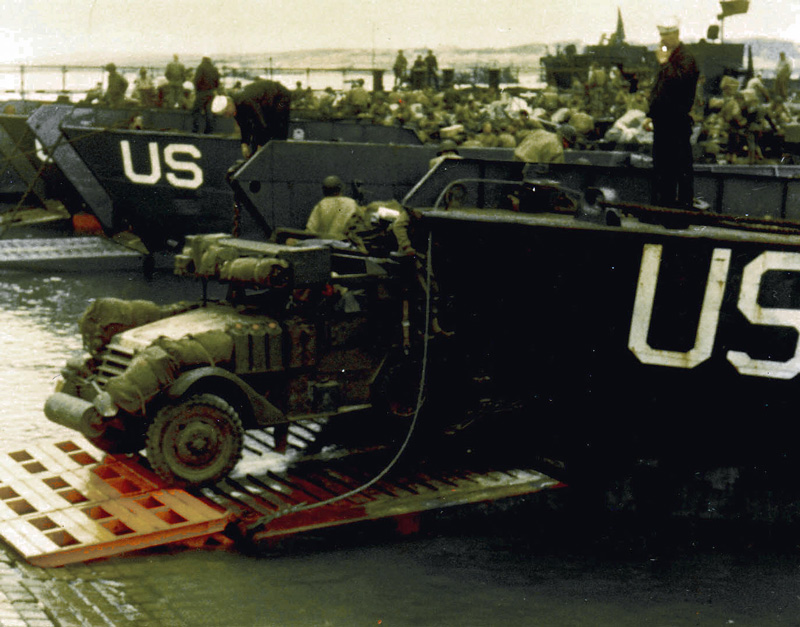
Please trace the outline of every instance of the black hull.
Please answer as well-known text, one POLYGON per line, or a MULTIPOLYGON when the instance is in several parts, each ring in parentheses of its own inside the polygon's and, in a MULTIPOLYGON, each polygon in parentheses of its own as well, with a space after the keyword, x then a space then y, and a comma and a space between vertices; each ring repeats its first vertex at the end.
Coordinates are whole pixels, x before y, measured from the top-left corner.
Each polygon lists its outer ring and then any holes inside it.
POLYGON ((441 325, 455 334, 445 340, 448 358, 431 376, 443 400, 463 408, 481 406, 481 399, 489 399, 501 429, 509 414, 515 418, 516 449, 566 461, 584 474, 626 468, 642 459, 699 470, 725 466, 744 467, 797 458, 792 432, 800 367, 798 335, 800 328, 800 236, 767 234, 714 227, 674 229, 627 220, 618 228, 577 221, 571 215, 521 214, 505 211, 427 211, 422 219, 433 240, 434 273, 440 297, 439 314, 441 325))
MULTIPOLYGON (((37 140, 50 152, 57 168, 71 184, 85 207, 96 216, 108 233, 129 229, 138 234, 152 251, 162 250, 191 233, 232 232, 236 220, 240 234, 264 238, 263 220, 235 217, 233 191, 227 181, 231 167, 242 161, 239 138, 230 134, 196 134, 174 131, 130 130, 126 128, 129 111, 53 105, 39 108, 27 121, 37 140)), ((420 149, 418 135, 410 128, 379 126, 352 121, 292 120, 290 134, 298 144, 309 145, 315 140, 340 145, 346 140, 372 145, 420 149)), ((189 119, 187 112, 147 110, 152 116, 148 124, 169 123, 171 118, 186 125, 189 119)), ((316 160, 308 149, 297 149, 303 153, 294 162, 288 184, 296 177, 297 164, 316 160)), ((265 172, 265 181, 275 183, 273 174, 265 172)), ((344 158, 343 149, 339 149, 340 160, 344 158)))

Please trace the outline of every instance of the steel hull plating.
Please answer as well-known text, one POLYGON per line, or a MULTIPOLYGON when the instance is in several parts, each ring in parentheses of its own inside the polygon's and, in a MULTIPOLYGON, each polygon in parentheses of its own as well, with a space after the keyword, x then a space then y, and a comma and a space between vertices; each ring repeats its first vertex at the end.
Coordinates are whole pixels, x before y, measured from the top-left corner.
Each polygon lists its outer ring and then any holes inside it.
POLYGON ((797 390, 800 290, 800 237, 768 235, 711 227, 672 230, 627 220, 618 228, 586 224, 568 216, 455 210, 426 212, 424 220, 434 239, 434 273, 442 296, 441 323, 455 332, 450 377, 481 382, 473 400, 492 399, 494 405, 523 414, 528 436, 525 445, 542 453, 603 460, 601 467, 641 457, 708 467, 745 464, 792 453, 791 429, 797 390))

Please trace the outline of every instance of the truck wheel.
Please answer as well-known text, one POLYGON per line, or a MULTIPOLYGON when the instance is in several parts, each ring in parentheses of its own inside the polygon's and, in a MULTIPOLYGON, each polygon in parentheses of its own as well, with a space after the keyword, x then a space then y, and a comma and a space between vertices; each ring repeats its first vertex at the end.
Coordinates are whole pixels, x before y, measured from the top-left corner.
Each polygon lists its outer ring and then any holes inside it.
POLYGON ((168 483, 182 482, 194 486, 212 483, 227 476, 239 460, 243 444, 243 427, 237 412, 223 398, 210 394, 201 394, 190 398, 177 405, 163 407, 148 430, 146 447, 148 460, 157 474, 168 483))

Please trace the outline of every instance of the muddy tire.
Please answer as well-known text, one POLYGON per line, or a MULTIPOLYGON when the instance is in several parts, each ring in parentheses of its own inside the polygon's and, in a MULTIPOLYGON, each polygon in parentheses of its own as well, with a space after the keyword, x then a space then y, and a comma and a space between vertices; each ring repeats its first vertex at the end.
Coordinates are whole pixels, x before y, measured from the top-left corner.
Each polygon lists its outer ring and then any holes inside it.
POLYGON ((239 460, 242 451, 244 431, 241 420, 233 407, 220 397, 210 394, 202 394, 186 399, 177 405, 167 406, 161 409, 147 432, 146 451, 152 469, 169 484, 179 483, 191 486, 198 486, 216 482, 228 475, 239 460))

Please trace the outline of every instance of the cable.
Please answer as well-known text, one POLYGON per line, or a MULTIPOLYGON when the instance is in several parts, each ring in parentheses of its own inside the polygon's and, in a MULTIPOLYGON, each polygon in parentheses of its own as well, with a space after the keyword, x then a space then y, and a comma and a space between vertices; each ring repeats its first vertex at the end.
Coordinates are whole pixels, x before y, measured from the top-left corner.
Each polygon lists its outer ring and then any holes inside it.
POLYGON ((382 479, 397 463, 405 451, 415 430, 424 400, 424 388, 427 375, 428 345, 430 340, 431 294, 432 258, 432 233, 428 233, 426 269, 425 331, 423 337, 423 350, 418 393, 414 415, 405 438, 395 455, 382 470, 371 479, 358 487, 336 496, 318 502, 293 506, 262 517, 247 525, 246 530, 252 533, 256 528, 288 515, 321 507, 349 498, 367 489, 382 479))

